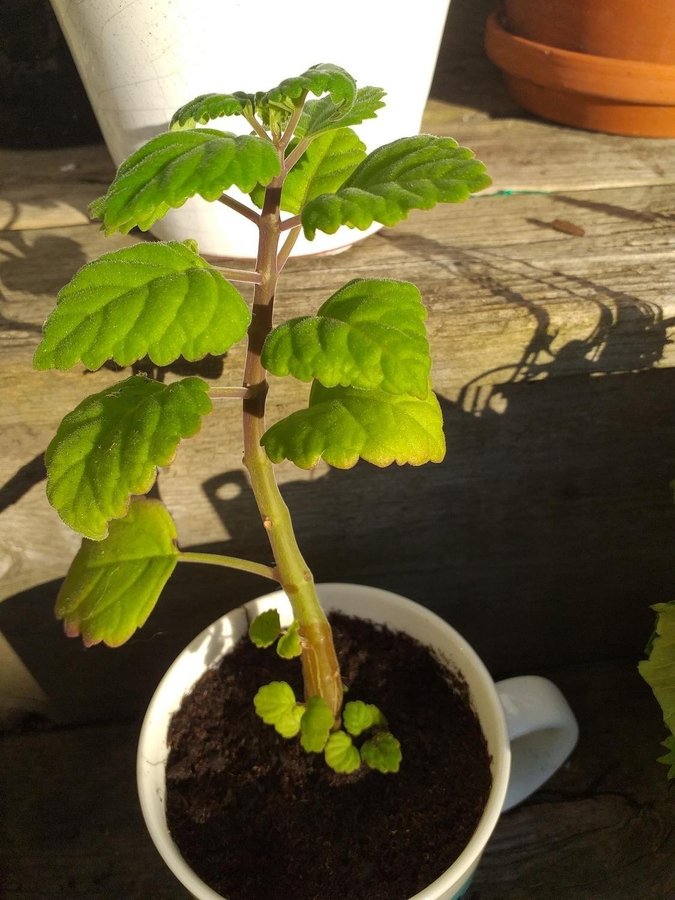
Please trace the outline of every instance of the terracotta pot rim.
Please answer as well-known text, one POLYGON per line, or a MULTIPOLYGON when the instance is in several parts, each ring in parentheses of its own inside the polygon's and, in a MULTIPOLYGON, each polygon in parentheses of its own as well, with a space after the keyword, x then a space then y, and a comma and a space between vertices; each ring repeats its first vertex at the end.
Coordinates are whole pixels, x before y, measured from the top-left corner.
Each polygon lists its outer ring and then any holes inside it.
POLYGON ((489 16, 486 26, 485 46, 488 57, 500 68, 514 78, 522 79, 545 88, 568 91, 620 102, 667 106, 675 103, 675 65, 669 65, 597 56, 544 45, 511 33, 503 25, 503 10, 499 9, 489 16))

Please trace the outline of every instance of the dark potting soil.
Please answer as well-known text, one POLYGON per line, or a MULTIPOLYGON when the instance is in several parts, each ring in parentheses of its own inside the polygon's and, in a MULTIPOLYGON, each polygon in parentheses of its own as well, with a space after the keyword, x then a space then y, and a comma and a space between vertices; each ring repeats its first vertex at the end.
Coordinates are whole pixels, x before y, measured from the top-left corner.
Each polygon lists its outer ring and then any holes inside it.
POLYGON ((174 717, 169 732, 170 754, 167 769, 167 816, 170 830, 185 859, 204 881, 230 900, 406 900, 437 878, 458 856, 475 830, 491 786, 490 762, 483 734, 467 699, 466 685, 451 679, 425 648, 404 635, 358 620, 336 615, 331 620, 349 698, 374 703, 384 711, 403 748, 401 772, 385 775, 368 770, 344 777, 331 772, 320 754, 305 754, 297 740, 286 741, 255 715, 252 699, 259 686, 271 680, 288 680, 300 698, 299 663, 281 660, 273 650, 260 650, 244 639, 216 670, 207 671, 174 717))

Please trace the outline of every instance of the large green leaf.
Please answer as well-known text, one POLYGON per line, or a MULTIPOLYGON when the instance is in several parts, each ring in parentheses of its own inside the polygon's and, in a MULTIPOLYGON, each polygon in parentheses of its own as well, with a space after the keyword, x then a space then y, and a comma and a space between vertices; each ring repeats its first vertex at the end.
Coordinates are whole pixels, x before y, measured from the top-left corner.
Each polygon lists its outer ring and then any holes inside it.
POLYGON ((482 163, 475 159, 472 151, 458 146, 454 139, 427 135, 418 135, 397 140, 373 151, 334 194, 324 194, 312 200, 302 211, 302 222, 306 237, 312 240, 317 230, 331 234, 343 225, 364 230, 376 222, 391 226, 406 218, 410 209, 429 209, 441 202, 459 202, 489 185, 490 180, 482 163))
POLYGON ((658 604, 653 607, 657 614, 656 630, 651 645, 649 659, 638 664, 640 673, 652 689, 662 709, 665 723, 671 734, 666 746, 670 752, 661 760, 670 766, 669 777, 675 779, 675 747, 672 743, 675 739, 675 602, 658 604))
POLYGON ((386 92, 380 88, 367 86, 357 90, 356 97, 352 106, 347 110, 336 104, 330 96, 323 97, 319 99, 307 101, 295 132, 296 136, 314 135, 337 128, 356 125, 368 119, 375 118, 378 110, 385 105, 383 98, 386 92))
POLYGON ((155 479, 157 466, 167 466, 171 461, 181 438, 192 436, 199 430, 202 416, 211 410, 207 384, 199 378, 192 377, 167 385, 139 376, 133 376, 85 399, 64 418, 46 452, 48 498, 63 519, 70 527, 92 540, 102 540, 108 533, 108 522, 126 515, 131 495, 147 493, 155 479))
POLYGON ((233 185, 248 194, 257 183, 266 184, 281 171, 277 152, 270 142, 253 135, 235 135, 211 129, 166 132, 152 139, 128 158, 119 168, 116 176, 106 194, 91 205, 90 211, 93 216, 101 219, 106 235, 118 231, 126 233, 136 226, 144 230, 148 229, 171 208, 180 207, 190 196, 199 195, 211 202, 233 185))
POLYGON ((201 95, 186 103, 174 113, 170 123, 170 129, 192 128, 199 124, 205 124, 214 119, 235 115, 252 114, 254 110, 255 96, 241 92, 230 94, 210 93, 201 95))
POLYGON ((264 94, 259 104, 262 108, 266 104, 291 108, 298 101, 302 94, 309 93, 319 96, 329 94, 333 103, 345 112, 353 105, 356 94, 356 85, 353 77, 343 69, 333 64, 319 64, 311 67, 299 76, 288 78, 264 94))
POLYGON ((68 636, 82 636, 86 646, 102 642, 112 647, 121 645, 147 620, 176 564, 179 552, 175 544, 176 534, 174 523, 161 501, 135 497, 125 517, 111 523, 108 537, 101 541, 84 539, 59 592, 56 604, 56 616, 63 621, 68 636))
POLYGON ((395 394, 411 394, 421 399, 427 397, 430 367, 430 355, 424 322, 427 315, 417 287, 409 282, 381 279, 360 279, 350 282, 329 298, 319 310, 317 316, 293 319, 279 326, 267 337, 262 356, 263 365, 276 376, 291 375, 303 381, 317 380, 327 387, 342 385, 368 390, 378 389, 395 394))
MULTIPOLYGON (((344 128, 321 135, 312 142, 301 158, 290 171, 284 181, 280 205, 282 210, 295 214, 299 213, 308 201, 325 192, 335 191, 366 156, 365 146, 352 129, 344 128)), ((263 207, 265 188, 259 184, 250 195, 252 200, 258 207, 263 207)))
POLYGON ((311 391, 309 407, 294 413, 274 425, 263 434, 262 443, 270 459, 275 463, 287 458, 301 468, 312 468, 323 458, 328 464, 337 468, 351 468, 361 458, 382 468, 393 463, 419 465, 429 462, 441 462, 445 452, 441 410, 435 395, 430 391, 424 400, 405 395, 395 395, 377 391, 364 391, 345 387, 325 388, 315 381, 311 391))
POLYGON ((94 371, 110 358, 122 366, 130 365, 147 355, 156 365, 167 366, 181 356, 193 362, 209 354, 222 354, 244 337, 250 320, 248 307, 238 290, 196 253, 191 243, 166 243, 142 243, 107 254, 84 266, 58 294, 56 307, 45 324, 43 338, 35 353, 34 364, 37 369, 66 369, 80 361, 94 371))

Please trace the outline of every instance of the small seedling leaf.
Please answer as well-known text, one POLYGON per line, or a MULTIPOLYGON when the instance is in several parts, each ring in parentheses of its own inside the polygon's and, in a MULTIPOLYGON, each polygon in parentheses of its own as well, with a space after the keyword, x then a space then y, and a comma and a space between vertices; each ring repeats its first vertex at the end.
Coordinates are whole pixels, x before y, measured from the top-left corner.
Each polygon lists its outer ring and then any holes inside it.
POLYGON ((640 673, 650 686, 662 710, 665 724, 670 732, 666 745, 670 753, 659 760, 670 766, 669 778, 675 777, 675 601, 668 603, 655 604, 653 608, 657 614, 655 633, 650 643, 649 658, 638 665, 640 673))
POLYGON ((271 609, 260 614, 250 623, 248 635, 251 641, 259 648, 265 648, 271 646, 281 633, 281 626, 279 614, 276 609, 271 609))
POLYGON ((436 397, 430 390, 424 401, 411 396, 387 394, 381 391, 363 391, 346 387, 325 388, 316 381, 311 390, 309 408, 294 413, 278 422, 264 433, 262 443, 270 459, 275 463, 287 458, 301 468, 312 468, 322 459, 330 465, 340 469, 352 468, 360 458, 383 468, 393 463, 419 465, 429 462, 440 462, 446 453, 442 424, 442 414, 436 397))
POLYGON ((254 704, 257 715, 267 724, 273 725, 276 731, 283 737, 288 739, 296 736, 300 730, 300 723, 305 710, 304 706, 297 703, 292 688, 285 682, 272 682, 259 688, 254 698, 254 704))
POLYGON ((131 503, 126 516, 111 523, 108 536, 102 542, 84 539, 58 594, 55 611, 57 618, 63 620, 66 633, 70 636, 82 636, 85 645, 90 646, 102 642, 115 648, 129 639, 136 630, 144 624, 154 607, 165 584, 175 567, 178 557, 175 526, 167 510, 160 501, 136 497, 131 503))
POLYGON ((316 315, 292 319, 276 328, 267 338, 262 355, 263 366, 277 376, 291 375, 305 382, 316 378, 324 387, 350 386, 364 390, 380 389, 388 393, 412 395, 422 400, 427 397, 431 362, 425 326, 426 311, 421 301, 419 290, 412 283, 383 279, 360 279, 348 283, 325 302, 316 315))
POLYGON ((47 497, 67 525, 92 540, 102 540, 108 533, 108 522, 126 515, 131 495, 147 493, 156 478, 156 467, 168 465, 173 460, 179 440, 199 432, 202 416, 211 411, 207 384, 195 376, 166 385, 138 375, 117 383, 87 398, 63 419, 45 455, 47 471, 47 497))
POLYGON ((285 79, 277 86, 264 94, 259 104, 263 108, 265 104, 291 108, 306 93, 318 96, 329 94, 333 103, 344 112, 350 109, 354 103, 356 95, 356 85, 353 77, 343 69, 333 64, 320 64, 311 67, 299 76, 285 79))
POLYGON ((177 242, 139 244, 109 253, 85 265, 58 294, 56 307, 44 325, 43 338, 35 353, 34 364, 37 369, 66 369, 80 362, 93 371, 110 359, 122 366, 127 366, 147 356, 158 366, 167 366, 182 356, 189 361, 202 360, 207 354, 222 355, 245 336, 250 319, 248 307, 238 290, 195 252, 191 245, 177 242))
POLYGON ((279 656, 285 659, 290 659, 299 657, 302 653, 302 646, 299 631, 299 623, 295 620, 285 633, 279 639, 276 650, 279 656))
POLYGON ((183 128, 192 128, 198 125, 203 125, 214 119, 245 114, 252 115, 254 110, 255 96, 241 92, 230 94, 210 93, 201 95, 184 105, 174 113, 170 125, 170 130, 177 130, 183 128))
POLYGON ((369 729, 376 726, 381 727, 387 727, 387 722, 384 716, 377 706, 359 701, 351 701, 346 703, 343 712, 343 723, 346 730, 353 736, 358 736, 369 729))
POLYGON ((324 749, 334 722, 334 718, 326 702, 321 697, 313 697, 308 700, 301 722, 301 745, 306 752, 321 753, 324 749))
POLYGON ((302 223, 306 237, 312 241, 317 230, 333 235, 342 224, 365 231, 374 221, 391 227, 406 218, 411 209, 430 209, 438 203, 459 202, 466 200, 471 194, 488 186, 491 182, 482 163, 475 159, 472 151, 458 146, 454 139, 429 135, 418 135, 400 139, 375 150, 366 158, 334 194, 324 194, 311 200, 302 211, 302 223))
POLYGON ((343 731, 336 731, 329 736, 324 752, 325 761, 330 768, 339 773, 350 774, 357 770, 361 764, 361 758, 358 750, 353 744, 351 737, 343 731))
POLYGON ((357 90, 355 101, 350 109, 343 111, 339 105, 335 104, 330 96, 323 97, 319 99, 307 101, 295 132, 297 136, 316 135, 337 128, 357 125, 366 120, 375 118, 379 109, 386 105, 382 99, 386 93, 380 88, 367 86, 357 90))
POLYGON ((368 766, 384 774, 389 773, 395 773, 399 771, 402 755, 399 741, 390 732, 378 732, 361 746, 361 757, 368 766))
POLYGON ((107 193, 92 204, 89 210, 93 217, 101 219, 106 235, 115 232, 127 233, 135 226, 146 231, 171 208, 179 208, 190 196, 199 195, 210 201, 218 199, 225 190, 234 185, 247 194, 259 183, 265 185, 280 173, 280 162, 276 151, 271 143, 255 135, 236 135, 211 129, 165 132, 152 139, 122 163, 107 193))

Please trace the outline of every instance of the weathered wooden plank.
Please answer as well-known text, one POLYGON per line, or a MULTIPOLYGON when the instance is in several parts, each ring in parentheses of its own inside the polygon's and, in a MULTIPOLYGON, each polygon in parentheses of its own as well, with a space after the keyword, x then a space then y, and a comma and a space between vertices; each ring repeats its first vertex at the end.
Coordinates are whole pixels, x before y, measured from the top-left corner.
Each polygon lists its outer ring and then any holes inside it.
MULTIPOLYGON (((477 874, 470 900, 530 900, 534 897, 633 900, 637 897, 664 898, 674 895, 672 861, 675 850, 671 798, 663 767, 654 761, 663 728, 657 706, 631 664, 615 663, 557 671, 549 675, 562 687, 580 722, 581 740, 569 763, 527 803, 503 816, 477 874)), ((8 735, 0 743, 0 770, 12 774, 3 787, 3 815, 0 821, 0 865, 5 900, 26 900, 44 897, 121 897, 137 900, 152 897, 175 900, 186 896, 164 867, 144 831, 135 794, 134 756, 138 725, 131 722, 8 735)))
MULTIPOLYGON (((668 212, 669 192, 659 186, 566 194, 493 196, 412 218, 395 231, 384 231, 342 255, 291 261, 280 301, 292 316, 320 303, 348 277, 398 275, 419 283, 430 308, 429 327, 436 358, 435 381, 444 409, 449 448, 443 465, 381 472, 364 465, 343 473, 320 468, 308 474, 281 465, 280 476, 317 578, 376 582, 421 599, 447 616, 476 641, 498 671, 509 664, 500 636, 517 621, 524 661, 534 663, 640 652, 650 628, 649 603, 671 597, 675 564, 672 551, 673 512, 670 491, 675 455, 675 403, 672 335, 675 319, 674 233, 668 212), (585 231, 581 238, 550 226, 564 215, 585 231), (590 596, 598 613, 578 633, 590 596), (491 629, 483 629, 481 609, 490 609, 491 629), (615 620, 609 635, 604 627, 609 615, 615 620)), ((1 606, 0 627, 43 685, 59 685, 51 641, 58 640, 49 613, 56 585, 79 541, 56 518, 44 497, 40 458, 63 414, 86 394, 103 388, 120 376, 106 369, 93 373, 31 373, 29 360, 55 293, 75 268, 99 253, 132 242, 135 238, 104 239, 95 226, 2 234, 0 270, 4 327, 0 333, 1 453, 0 458, 0 597, 24 596, 1 606)), ((241 467, 239 437, 228 416, 212 416, 197 439, 184 442, 174 465, 160 476, 160 491, 175 516, 183 546, 214 545, 267 558, 268 551, 241 467)), ((250 591, 239 579, 192 570, 190 583, 201 600, 185 604, 177 587, 153 617, 153 651, 164 660, 222 608, 250 591)), ((301 403, 307 390, 299 384, 276 382, 271 421, 301 403)), ((96 661, 96 678, 134 690, 118 670, 123 660, 96 661)), ((240 348, 225 363, 225 379, 239 381, 240 348)), ((124 708, 125 699, 103 689, 110 709, 124 708)), ((154 666, 140 639, 138 664, 154 666)), ((206 376, 216 376, 221 365, 215 360, 206 376)), ((62 684, 60 700, 74 695, 62 684)), ((78 715, 74 702, 65 717, 78 715)))

